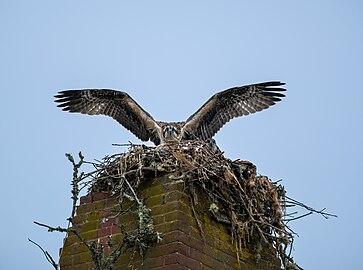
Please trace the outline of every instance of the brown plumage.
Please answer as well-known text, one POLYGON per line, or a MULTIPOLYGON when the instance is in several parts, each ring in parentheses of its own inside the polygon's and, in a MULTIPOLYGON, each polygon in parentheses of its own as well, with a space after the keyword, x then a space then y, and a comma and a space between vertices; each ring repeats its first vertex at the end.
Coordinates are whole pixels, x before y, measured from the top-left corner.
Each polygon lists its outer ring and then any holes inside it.
POLYGON ((280 101, 285 95, 280 93, 287 90, 280 87, 285 84, 277 81, 268 82, 231 88, 213 95, 199 110, 192 115, 184 122, 173 122, 169 123, 165 122, 155 121, 152 116, 134 101, 127 93, 115 90, 103 89, 67 90, 60 91, 55 100, 64 111, 75 112, 92 115, 104 114, 113 118, 143 141, 151 140, 156 145, 167 142, 185 140, 198 138, 203 140, 207 140, 213 137, 221 128, 225 124, 233 118, 254 113, 270 107, 280 101))

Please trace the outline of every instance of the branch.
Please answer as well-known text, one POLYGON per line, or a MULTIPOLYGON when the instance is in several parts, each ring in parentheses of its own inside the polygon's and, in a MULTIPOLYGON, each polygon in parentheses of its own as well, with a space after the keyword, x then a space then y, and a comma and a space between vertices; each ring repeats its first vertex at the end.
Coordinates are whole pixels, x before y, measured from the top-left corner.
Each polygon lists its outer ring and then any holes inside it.
POLYGON ((80 190, 78 185, 81 180, 82 180, 83 174, 78 175, 78 169, 80 168, 84 161, 84 157, 80 151, 79 153, 79 157, 80 161, 76 164, 73 157, 71 154, 66 154, 66 156, 73 166, 73 170, 72 189, 72 209, 71 216, 68 218, 69 222, 73 224, 72 222, 76 212, 76 207, 79 195, 80 190))
POLYGON ((52 227, 48 225, 34 221, 35 224, 42 227, 48 228, 48 232, 58 231, 59 232, 68 232, 69 230, 70 229, 63 228, 59 226, 57 227, 52 227))
POLYGON ((132 187, 132 186, 128 181, 125 176, 122 177, 123 179, 126 183, 133 194, 135 199, 139 206, 142 204, 140 200, 138 198, 136 194, 136 193, 132 187))
POLYGON ((286 199, 287 199, 286 201, 287 203, 291 203, 297 206, 299 206, 306 209, 307 210, 314 213, 320 214, 326 219, 330 218, 328 217, 333 217, 337 218, 338 216, 334 214, 332 214, 325 212, 326 208, 324 208, 321 210, 315 210, 315 209, 304 204, 300 202, 285 195, 286 199))
POLYGON ((284 219, 285 222, 289 222, 295 220, 303 218, 312 214, 314 213, 311 211, 307 213, 299 216, 298 217, 294 217, 289 219, 284 219))
POLYGON ((40 245, 28 238, 28 241, 37 246, 43 253, 49 263, 53 266, 55 270, 58 270, 58 265, 54 260, 51 255, 40 246, 40 245))

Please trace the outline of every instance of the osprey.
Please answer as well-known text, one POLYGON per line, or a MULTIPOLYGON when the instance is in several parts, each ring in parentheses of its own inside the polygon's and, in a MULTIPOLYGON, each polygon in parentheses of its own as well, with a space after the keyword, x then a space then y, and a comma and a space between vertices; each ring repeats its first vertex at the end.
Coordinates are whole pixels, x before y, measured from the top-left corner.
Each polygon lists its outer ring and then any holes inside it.
POLYGON ((285 95, 280 93, 287 90, 281 87, 284 83, 276 81, 262 83, 230 88, 214 95, 184 122, 167 122, 157 121, 125 92, 107 89, 96 89, 68 90, 60 91, 55 100, 63 110, 73 113, 79 113, 91 115, 105 115, 110 116, 143 141, 151 141, 156 145, 184 140, 200 139, 209 142, 215 142, 212 138, 221 128, 225 124, 233 118, 254 113, 268 108, 282 99, 285 95))

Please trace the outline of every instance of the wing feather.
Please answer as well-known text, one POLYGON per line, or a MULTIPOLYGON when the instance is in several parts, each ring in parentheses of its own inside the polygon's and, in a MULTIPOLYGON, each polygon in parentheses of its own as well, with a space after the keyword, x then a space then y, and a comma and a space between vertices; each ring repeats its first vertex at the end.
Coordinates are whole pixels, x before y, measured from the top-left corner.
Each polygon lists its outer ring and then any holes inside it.
POLYGON ((191 134, 204 140, 211 138, 219 131, 221 127, 234 118, 255 113, 266 109, 280 101, 285 96, 282 92, 287 90, 281 87, 286 84, 278 81, 270 81, 272 82, 267 82, 231 88, 218 93, 214 95, 196 112, 188 118, 182 132, 189 135, 191 134))
POLYGON ((79 113, 91 115, 105 115, 110 116, 143 141, 148 141, 149 139, 157 145, 160 144, 160 140, 159 136, 160 132, 160 127, 150 114, 143 109, 125 92, 107 89, 85 89, 81 90, 68 90, 60 91, 55 97, 55 102, 59 103, 58 107, 62 108, 63 111, 67 111, 73 113, 79 113))

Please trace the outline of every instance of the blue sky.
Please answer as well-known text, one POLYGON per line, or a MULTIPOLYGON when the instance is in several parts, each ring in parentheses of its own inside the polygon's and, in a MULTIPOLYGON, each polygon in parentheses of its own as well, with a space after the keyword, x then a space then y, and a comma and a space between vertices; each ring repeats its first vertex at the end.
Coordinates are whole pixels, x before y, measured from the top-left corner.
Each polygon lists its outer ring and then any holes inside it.
POLYGON ((56 257, 64 235, 51 233, 32 224, 34 220, 52 225, 65 225, 71 209, 70 181, 72 169, 63 153, 69 152, 75 154, 81 149, 88 160, 101 159, 104 155, 124 151, 111 143, 141 142, 110 118, 68 114, 57 109, 52 98, 59 90, 85 88, 111 88, 126 91, 158 120, 173 121, 184 120, 201 106, 215 92, 234 86, 271 80, 280 80, 287 83, 287 96, 281 103, 266 111, 234 120, 226 125, 215 138, 227 157, 249 160, 257 165, 259 173, 264 174, 275 180, 282 179, 288 195, 317 209, 325 207, 340 218, 326 220, 319 216, 309 216, 290 225, 300 235, 295 241, 294 259, 305 269, 356 269, 360 267, 362 236, 361 192, 362 188, 361 171, 363 144, 362 120, 363 116, 361 80, 363 67, 362 1, 130 1, 41 1, 11 1, 1 0, 0 5, 0 87, 3 101, 0 107, 1 147, 1 214, 0 269, 51 269, 39 250, 27 241, 28 237, 38 242, 56 257))

